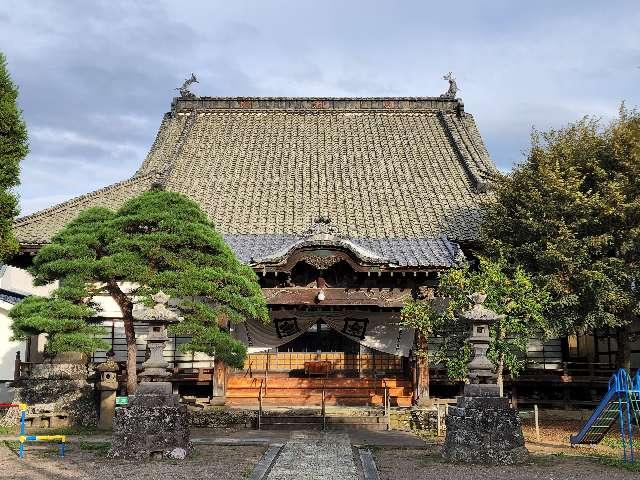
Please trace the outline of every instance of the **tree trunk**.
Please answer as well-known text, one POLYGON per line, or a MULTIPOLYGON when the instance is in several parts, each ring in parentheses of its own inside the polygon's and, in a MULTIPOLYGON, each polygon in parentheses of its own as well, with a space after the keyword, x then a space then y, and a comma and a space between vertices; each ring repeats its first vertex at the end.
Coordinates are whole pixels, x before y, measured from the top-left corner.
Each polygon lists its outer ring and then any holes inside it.
POLYGON ((131 395, 134 394, 137 386, 137 348, 133 320, 132 316, 123 316, 125 335, 127 346, 127 362, 126 366, 127 374, 127 381, 126 383, 127 395, 131 395))
POLYGON ((631 368, 631 343, 629 339, 631 332, 630 324, 616 328, 617 349, 616 360, 616 368, 624 368, 629 372, 631 368))
POLYGON ((127 346, 127 380, 126 387, 128 396, 134 394, 137 386, 137 349, 135 333, 133 321, 133 304, 127 295, 120 288, 116 280, 112 280, 107 283, 107 289, 109 293, 121 309, 127 346))
POLYGON ((417 353, 416 358, 417 380, 417 396, 416 400, 418 405, 424 405, 428 403, 430 399, 429 384, 429 365, 427 353, 428 353, 428 347, 427 340, 424 334, 416 332, 416 349, 417 353))

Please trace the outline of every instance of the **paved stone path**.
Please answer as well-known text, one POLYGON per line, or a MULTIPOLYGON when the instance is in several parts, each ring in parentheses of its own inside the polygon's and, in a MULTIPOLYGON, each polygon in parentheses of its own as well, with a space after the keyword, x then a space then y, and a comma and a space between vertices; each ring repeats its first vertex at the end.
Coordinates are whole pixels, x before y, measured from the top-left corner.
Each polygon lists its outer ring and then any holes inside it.
POLYGON ((358 475, 353 457, 353 453, 348 435, 339 433, 309 432, 292 432, 290 440, 286 443, 269 474, 266 480, 358 480, 358 475))

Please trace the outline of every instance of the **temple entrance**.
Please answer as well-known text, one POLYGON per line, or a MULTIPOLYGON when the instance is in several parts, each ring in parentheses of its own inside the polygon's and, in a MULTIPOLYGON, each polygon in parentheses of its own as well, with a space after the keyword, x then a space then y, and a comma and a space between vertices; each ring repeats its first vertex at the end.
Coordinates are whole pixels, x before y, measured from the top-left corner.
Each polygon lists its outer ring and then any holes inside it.
POLYGON ((303 333, 285 344, 256 353, 250 353, 245 364, 245 372, 252 376, 266 372, 273 377, 292 377, 297 378, 318 376, 344 378, 375 378, 387 376, 408 376, 406 359, 402 357, 382 352, 365 346, 338 332, 322 320, 318 320, 303 333))
POLYGON ((249 354, 242 372, 236 371, 229 379, 226 398, 226 404, 244 406, 261 404, 276 406, 319 406, 323 401, 328 405, 381 406, 386 391, 390 398, 390 404, 396 406, 410 406, 412 392, 407 358, 383 352, 366 346, 337 331, 323 320, 319 319, 289 342, 262 351, 249 354))
POLYGON ((360 344, 338 333, 322 320, 318 320, 315 324, 309 327, 307 331, 300 336, 276 349, 280 352, 342 352, 350 354, 355 354, 360 352, 360 344))

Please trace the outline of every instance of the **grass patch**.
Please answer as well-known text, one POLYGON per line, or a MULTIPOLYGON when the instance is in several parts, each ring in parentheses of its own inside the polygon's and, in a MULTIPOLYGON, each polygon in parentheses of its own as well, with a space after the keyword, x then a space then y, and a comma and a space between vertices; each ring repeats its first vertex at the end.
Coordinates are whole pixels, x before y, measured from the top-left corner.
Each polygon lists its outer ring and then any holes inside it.
POLYGON ((615 437, 607 436, 601 440, 601 444, 613 449, 620 448, 620 450, 623 446, 623 442, 619 437, 615 437))
POLYGON ((422 466, 431 466, 435 464, 439 464, 444 463, 444 462, 443 458, 439 455, 431 454, 426 454, 417 458, 419 458, 419 464, 422 466))
POLYGON ((534 455, 531 455, 531 459, 533 464, 538 466, 547 467, 553 465, 557 459, 557 455, 549 454, 538 454, 534 455))
POLYGON ((80 450, 94 453, 100 456, 106 456, 111 446, 110 442, 79 442, 78 446, 80 450))
POLYGON ((19 427, 12 427, 4 426, 0 426, 0 435, 4 435, 15 434, 19 429, 19 427))
POLYGON ((47 435, 67 435, 82 436, 95 435, 98 431, 96 427, 75 427, 64 427, 52 429, 45 429, 37 430, 37 433, 33 432, 34 434, 47 435))
POLYGON ((3 442, 4 446, 17 456, 18 456, 18 454, 20 442, 12 440, 4 440, 3 442))
POLYGON ((591 457, 596 461, 602 465, 608 466, 621 469, 632 472, 640 472, 640 459, 636 459, 636 463, 625 463, 622 459, 614 457, 602 455, 599 455, 595 457, 591 457))
POLYGON ((253 472, 254 467, 248 466, 246 466, 241 473, 243 478, 250 478, 253 472))

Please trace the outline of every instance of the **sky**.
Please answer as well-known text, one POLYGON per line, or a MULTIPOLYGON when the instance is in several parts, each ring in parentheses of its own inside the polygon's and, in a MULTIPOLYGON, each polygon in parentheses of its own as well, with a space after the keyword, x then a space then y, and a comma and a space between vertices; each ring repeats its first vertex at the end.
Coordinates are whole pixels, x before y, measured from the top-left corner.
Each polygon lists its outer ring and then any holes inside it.
POLYGON ((640 0, 542 0, 530 1, 500 0, 412 1, 340 0, 170 1, 0 0, 0 48, 5 53, 13 80, 19 87, 19 101, 30 135, 30 153, 22 164, 22 183, 18 190, 23 215, 129 177, 141 164, 154 139, 163 114, 168 111, 177 86, 194 71, 199 80, 192 91, 203 96, 436 96, 448 89, 442 74, 454 72, 466 110, 474 115, 493 160, 504 172, 525 158, 531 130, 557 128, 589 114, 607 121, 615 117, 623 99, 629 107, 640 107, 640 0))

